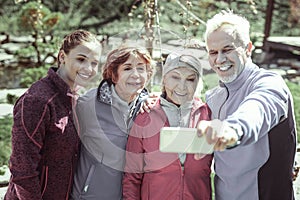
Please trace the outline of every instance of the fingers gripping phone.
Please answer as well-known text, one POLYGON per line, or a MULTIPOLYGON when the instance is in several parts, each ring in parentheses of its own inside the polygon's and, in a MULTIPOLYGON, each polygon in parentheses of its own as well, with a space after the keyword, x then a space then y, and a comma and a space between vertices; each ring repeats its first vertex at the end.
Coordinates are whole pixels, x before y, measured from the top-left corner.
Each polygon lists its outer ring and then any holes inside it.
POLYGON ((197 129, 195 128, 172 127, 171 127, 163 127, 160 132, 160 145, 159 147, 161 152, 180 153, 195 153, 210 154, 213 152, 214 144, 208 144, 205 137, 199 137, 197 134, 197 129))

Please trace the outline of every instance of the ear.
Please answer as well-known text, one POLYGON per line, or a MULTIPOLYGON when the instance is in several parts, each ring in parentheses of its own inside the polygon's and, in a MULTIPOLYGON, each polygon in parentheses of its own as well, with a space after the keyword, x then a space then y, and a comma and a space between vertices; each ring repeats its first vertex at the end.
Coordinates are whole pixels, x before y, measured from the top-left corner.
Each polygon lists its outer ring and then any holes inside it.
POLYGON ((253 49, 253 45, 251 41, 247 44, 246 49, 246 53, 248 57, 251 56, 252 51, 253 49))
POLYGON ((65 58, 65 52, 62 50, 60 50, 59 54, 59 58, 58 58, 61 64, 64 60, 65 58))

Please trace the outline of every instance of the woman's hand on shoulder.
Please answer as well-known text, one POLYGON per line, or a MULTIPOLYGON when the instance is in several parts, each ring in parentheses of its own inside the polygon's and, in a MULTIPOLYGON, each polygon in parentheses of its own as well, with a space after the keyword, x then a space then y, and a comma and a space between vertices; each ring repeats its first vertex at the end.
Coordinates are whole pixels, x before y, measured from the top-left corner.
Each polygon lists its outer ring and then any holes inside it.
POLYGON ((149 97, 143 102, 140 108, 139 114, 140 113, 144 114, 143 113, 145 112, 150 113, 150 112, 153 108, 160 95, 160 93, 149 93, 149 97))

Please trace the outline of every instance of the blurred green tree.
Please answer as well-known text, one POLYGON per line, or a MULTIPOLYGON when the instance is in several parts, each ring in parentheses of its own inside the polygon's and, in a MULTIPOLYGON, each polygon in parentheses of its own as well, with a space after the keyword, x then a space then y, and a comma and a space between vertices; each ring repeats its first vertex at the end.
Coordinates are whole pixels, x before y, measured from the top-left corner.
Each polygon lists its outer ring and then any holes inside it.
POLYGON ((45 55, 47 55, 47 52, 45 52, 45 48, 49 49, 48 42, 46 38, 57 25, 60 21, 62 17, 62 14, 58 12, 52 12, 44 5, 39 1, 30 1, 30 2, 23 4, 19 13, 18 19, 18 23, 20 27, 20 31, 24 33, 28 33, 32 35, 34 39, 34 41, 32 44, 36 53, 37 62, 35 66, 41 66, 47 58, 45 55), (46 47, 42 44, 47 44, 46 47))

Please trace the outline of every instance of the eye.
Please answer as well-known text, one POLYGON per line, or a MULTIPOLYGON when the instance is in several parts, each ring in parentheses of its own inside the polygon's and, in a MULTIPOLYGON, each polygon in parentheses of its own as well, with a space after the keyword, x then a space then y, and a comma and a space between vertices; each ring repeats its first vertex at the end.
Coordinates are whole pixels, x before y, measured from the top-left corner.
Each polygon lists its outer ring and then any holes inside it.
POLYGON ((128 71, 132 69, 131 67, 127 66, 126 65, 123 69, 124 71, 128 71))
POLYGON ((86 59, 82 57, 78 57, 77 60, 80 62, 82 62, 86 59))
POLYGON ((179 80, 181 78, 179 76, 173 75, 171 77, 176 80, 179 80))
POLYGON ((195 80, 195 78, 188 78, 187 81, 192 82, 196 81, 195 80))
POLYGON ((235 49, 233 48, 227 48, 223 50, 223 53, 229 53, 233 51, 235 49))
POLYGON ((98 62, 93 62, 90 64, 94 67, 97 67, 98 66, 98 62))
POLYGON ((217 55, 218 52, 216 51, 209 51, 209 55, 217 55))
POLYGON ((146 66, 144 65, 139 65, 141 66, 137 66, 137 70, 140 72, 144 72, 146 68, 146 66))

